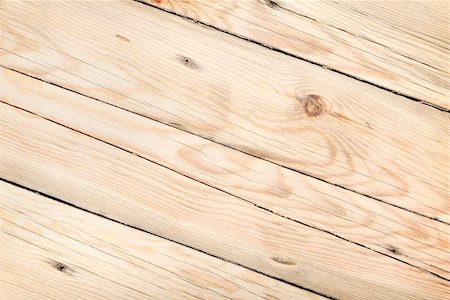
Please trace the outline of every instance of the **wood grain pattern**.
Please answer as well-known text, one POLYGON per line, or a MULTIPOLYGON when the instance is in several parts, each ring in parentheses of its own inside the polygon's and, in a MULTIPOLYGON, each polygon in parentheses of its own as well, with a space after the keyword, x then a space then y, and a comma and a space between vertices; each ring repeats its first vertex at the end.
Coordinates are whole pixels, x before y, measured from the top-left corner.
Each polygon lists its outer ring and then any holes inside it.
POLYGON ((0 181, 0 242, 2 246, 0 252, 0 295, 2 299, 212 299, 326 299, 317 295, 199 252, 163 239, 113 222, 0 181))
POLYGON ((450 77, 450 23, 449 1, 302 1, 254 0, 238 1, 168 0, 145 0, 145 2, 256 41, 339 71, 387 88, 448 109, 450 108, 450 86, 448 78, 450 77))
POLYGON ((441 220, 448 220, 450 210, 448 173, 449 165, 448 114, 312 65, 187 21, 136 2, 110 1, 101 2, 3 2, 3 32, 0 63, 110 103, 171 124, 228 146, 301 171, 347 188, 441 220))
POLYGON ((213 142, 168 126, 62 89, 6 69, 0 69, 0 80, 3 84, 3 94, 1 101, 25 109, 45 118, 122 148, 160 164, 187 176, 237 196, 276 213, 321 229, 326 230, 350 240, 412 264, 449 279, 450 226, 400 209, 320 181, 231 149, 213 142))
POLYGON ((326 233, 297 223, 261 209, 252 204, 206 186, 160 166, 31 114, 4 104, 0 104, 0 172, 5 179, 64 200, 83 208, 192 247, 287 281, 336 298, 358 299, 362 298, 385 299, 393 295, 400 298, 421 299, 444 299, 450 291, 448 282, 422 270, 348 242, 326 233))

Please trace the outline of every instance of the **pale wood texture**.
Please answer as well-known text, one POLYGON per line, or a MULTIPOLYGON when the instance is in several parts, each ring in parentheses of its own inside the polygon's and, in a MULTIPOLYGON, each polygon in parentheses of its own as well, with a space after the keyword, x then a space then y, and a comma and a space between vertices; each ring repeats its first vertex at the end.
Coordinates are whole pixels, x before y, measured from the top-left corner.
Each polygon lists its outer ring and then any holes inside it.
POLYGON ((0 1, 0 299, 328 299, 447 299, 450 295, 450 159, 449 2, 292 1, 288 0, 208 1, 194 0, 0 1))
POLYGON ((297 285, 304 286, 324 295, 332 295, 337 298, 358 299, 362 298, 385 299, 393 295, 402 298, 413 298, 444 299, 450 291, 449 283, 425 271, 340 239, 334 236, 287 219, 257 207, 252 204, 199 183, 170 170, 39 117, 2 103, 0 107, 0 172, 5 179, 64 200, 83 208, 206 252, 297 285))
POLYGON ((0 250, 0 290, 2 299, 124 299, 225 299, 326 299, 319 296, 257 273, 163 239, 113 222, 0 181, 0 237, 2 242, 0 250))
POLYGON ((0 72, 0 80, 3 84, 3 96, 0 101, 19 107, 43 117, 134 153, 195 179, 239 197, 276 213, 321 229, 326 230, 350 240, 412 264, 449 279, 450 226, 400 209, 297 173, 174 128, 65 90, 3 68, 0 72))
POLYGON ((449 166, 448 114, 433 108, 242 40, 198 25, 140 3, 125 1, 102 2, 3 2, 3 30, 0 64, 61 85, 65 87, 153 118, 234 148, 323 179, 329 182, 438 219, 448 221, 450 208, 448 172, 449 166))
POLYGON ((441 107, 450 108, 450 86, 448 78, 450 77, 450 24, 449 1, 342 1, 248 0, 244 1, 166 0, 145 0, 146 2, 181 15, 195 19, 229 32, 245 37, 350 75, 441 107))

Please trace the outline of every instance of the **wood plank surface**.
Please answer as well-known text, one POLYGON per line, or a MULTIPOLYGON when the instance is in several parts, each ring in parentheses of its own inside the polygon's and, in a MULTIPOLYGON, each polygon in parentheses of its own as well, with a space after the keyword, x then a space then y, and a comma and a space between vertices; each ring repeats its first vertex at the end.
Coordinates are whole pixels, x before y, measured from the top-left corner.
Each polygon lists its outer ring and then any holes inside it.
POLYGON ((448 254, 450 250, 450 226, 403 210, 320 181, 245 154, 202 138, 117 108, 9 70, 1 69, 0 80, 3 84, 3 92, 1 101, 24 109, 38 115, 146 158, 184 175, 239 197, 278 214, 292 219, 333 233, 351 241, 402 260, 446 278, 450 280, 450 260, 448 254))
POLYGON ((1 299, 200 299, 326 299, 320 296, 246 269, 152 235, 116 223, 55 201, 4 182, 0 180, 0 222, 1 226, 0 275, 1 299))
POLYGON ((415 299, 444 299, 450 292, 450 283, 423 270, 340 239, 334 236, 287 219, 232 196, 199 183, 177 173, 116 148, 6 104, 0 104, 0 172, 4 179, 64 200, 80 207, 194 248, 289 282, 335 298, 358 299, 362 298, 385 299, 392 296, 415 299))
POLYGON ((440 220, 448 220, 450 210, 448 173, 449 165, 448 114, 438 110, 299 60, 198 25, 137 2, 121 1, 102 2, 3 2, 3 34, 1 44, 0 64, 61 85, 112 104, 164 122, 239 150, 249 153, 355 191, 440 220))
POLYGON ((289 53, 403 94, 411 96, 446 109, 450 109, 450 86, 448 78, 450 77, 450 14, 449 1, 311 1, 248 0, 244 1, 164 0, 144 0, 148 3, 183 16, 189 17, 215 27, 289 53))

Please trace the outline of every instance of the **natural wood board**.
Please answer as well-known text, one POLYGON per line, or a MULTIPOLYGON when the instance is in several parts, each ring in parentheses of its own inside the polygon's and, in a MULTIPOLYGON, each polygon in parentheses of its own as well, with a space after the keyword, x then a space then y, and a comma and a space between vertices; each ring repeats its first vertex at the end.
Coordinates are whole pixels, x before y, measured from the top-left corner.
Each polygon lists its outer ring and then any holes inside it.
POLYGON ((450 113, 450 35, 449 2, 349 1, 342 0, 304 1, 277 0, 219 1, 184 0, 0 1, 0 299, 274 299, 447 299, 450 295, 450 113))
POLYGON ((317 295, 188 248, 152 235, 113 222, 0 181, 0 218, 1 230, 0 235, 2 246, 0 250, 0 294, 2 299, 202 299, 326 299, 317 295))
POLYGON ((0 80, 3 84, 4 92, 1 101, 19 107, 43 117, 134 153, 202 182, 242 198, 276 213, 321 229, 329 231, 342 237, 397 258, 450 279, 450 264, 449 260, 450 242, 450 226, 400 209, 300 174, 199 137, 66 90, 6 69, 0 69, 0 80))
POLYGON ((238 1, 170 0, 143 0, 148 3, 175 13, 192 18, 234 34, 249 38, 255 41, 359 78, 397 92, 414 97, 435 105, 450 109, 450 86, 448 78, 450 77, 450 10, 448 1, 320 1, 302 1, 288 0, 284 1, 254 0, 238 1))
POLYGON ((4 179, 64 200, 80 207, 178 242, 264 273, 336 298, 357 299, 364 298, 385 299, 393 295, 402 298, 421 299, 443 299, 450 291, 448 282, 422 270, 340 239, 334 236, 273 214, 254 205, 204 185, 129 153, 5 104, 0 104, 0 172, 4 179))
POLYGON ((3 2, 3 27, 1 64, 44 79, 113 104, 165 122, 215 141, 379 199, 442 220, 448 220, 450 212, 448 175, 449 163, 448 114, 435 109, 299 60, 198 25, 136 2, 3 2))

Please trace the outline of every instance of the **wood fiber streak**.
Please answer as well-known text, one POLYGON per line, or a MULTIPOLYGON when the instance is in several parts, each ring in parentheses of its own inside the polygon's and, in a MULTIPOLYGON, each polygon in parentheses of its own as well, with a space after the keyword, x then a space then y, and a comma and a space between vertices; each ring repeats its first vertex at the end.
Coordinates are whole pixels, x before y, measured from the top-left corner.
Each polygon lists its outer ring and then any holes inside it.
POLYGON ((449 279, 450 226, 403 210, 311 178, 180 130, 45 83, 6 69, 0 69, 0 81, 4 83, 4 92, 1 101, 16 106, 105 142, 109 143, 199 181, 237 196, 273 212, 309 225, 329 231, 342 237, 428 270, 449 279))
POLYGON ((2 248, 0 254, 0 288, 2 299, 154 299, 268 299, 322 299, 322 297, 221 260, 166 240, 113 222, 0 181, 0 216, 2 248))
POLYGON ((448 1, 394 1, 278 1, 260 0, 232 1, 174 0, 144 0, 142 1, 174 13, 197 20, 214 27, 285 52, 397 92, 414 97, 430 104, 450 109, 449 58, 450 33, 449 26, 450 11, 448 1))
POLYGON ((358 299, 362 298, 385 299, 394 294, 401 298, 421 299, 444 299, 450 291, 448 282, 425 271, 337 238, 331 235, 286 219, 256 207, 252 204, 206 186, 146 160, 26 112, 2 103, 0 107, 0 174, 7 180, 64 200, 74 205, 178 242, 294 284, 337 298, 358 299))
POLYGON ((89 2, 9 2, 2 2, 2 32, 0 64, 49 81, 120 107, 172 125, 214 141, 360 193, 445 222, 450 222, 450 211, 448 174, 449 164, 448 114, 364 83, 197 24, 140 3, 127 1, 89 2))

